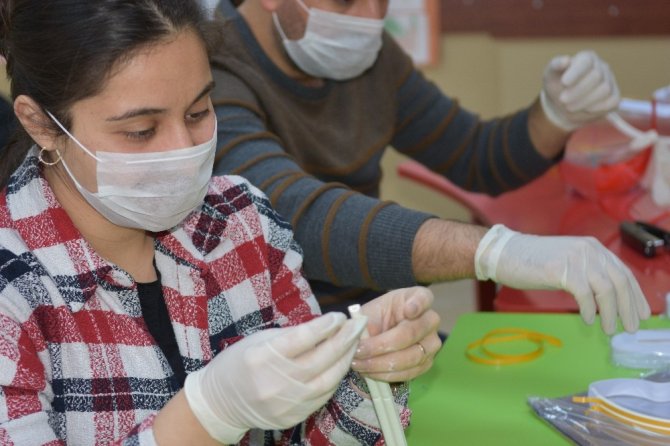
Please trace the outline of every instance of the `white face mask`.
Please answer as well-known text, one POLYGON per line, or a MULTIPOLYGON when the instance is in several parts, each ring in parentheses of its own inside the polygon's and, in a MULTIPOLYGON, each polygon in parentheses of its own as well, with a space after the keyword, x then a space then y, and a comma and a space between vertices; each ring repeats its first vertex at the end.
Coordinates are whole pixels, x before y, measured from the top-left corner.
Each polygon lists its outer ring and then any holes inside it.
POLYGON ((111 222, 120 226, 142 229, 157 232, 169 229, 177 225, 190 213, 201 205, 208 189, 208 185, 213 168, 217 137, 217 131, 215 126, 213 137, 205 143, 192 147, 160 152, 136 153, 98 152, 94 154, 76 139, 51 113, 47 112, 57 125, 82 149, 97 161, 96 174, 97 192, 93 193, 80 185, 63 159, 63 165, 79 191, 88 203, 111 222))
POLYGON ((369 68, 375 61, 382 44, 382 36, 384 20, 364 18, 335 13, 307 7, 301 0, 296 0, 308 13, 307 25, 304 36, 298 40, 289 40, 284 33, 274 11, 272 16, 275 25, 282 38, 284 47, 295 64, 306 73, 314 77, 344 80, 353 78, 359 75, 369 68))

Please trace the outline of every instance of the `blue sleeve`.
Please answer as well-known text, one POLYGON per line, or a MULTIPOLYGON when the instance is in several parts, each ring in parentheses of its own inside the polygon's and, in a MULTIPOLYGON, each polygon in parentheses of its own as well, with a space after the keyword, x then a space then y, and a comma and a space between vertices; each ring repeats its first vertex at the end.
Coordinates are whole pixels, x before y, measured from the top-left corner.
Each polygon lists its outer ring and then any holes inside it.
POLYGON ((218 144, 214 175, 234 174, 244 176, 268 196, 274 208, 293 225, 296 239, 303 249, 305 259, 304 268, 307 278, 330 282, 342 286, 362 286, 377 289, 399 288, 416 284, 412 271, 412 246, 419 227, 431 215, 407 209, 390 202, 384 202, 353 191, 341 184, 323 182, 305 172, 284 150, 277 136, 268 131, 259 111, 250 103, 246 105, 215 103, 218 120, 218 144))
POLYGON ((398 89, 397 96, 398 103, 397 130, 392 143, 396 149, 420 162, 464 189, 496 195, 523 185, 542 174, 553 165, 553 161, 545 158, 535 149, 528 133, 528 108, 501 118, 485 121, 476 115, 461 107, 458 101, 443 94, 436 85, 424 78, 422 74, 415 70, 398 89))

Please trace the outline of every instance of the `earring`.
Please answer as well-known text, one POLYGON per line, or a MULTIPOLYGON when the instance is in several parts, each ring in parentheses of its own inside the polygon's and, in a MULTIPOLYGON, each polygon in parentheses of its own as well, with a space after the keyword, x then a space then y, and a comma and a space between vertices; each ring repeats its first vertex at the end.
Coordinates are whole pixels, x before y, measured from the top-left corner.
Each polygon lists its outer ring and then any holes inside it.
POLYGON ((61 161, 62 158, 60 153, 56 148, 56 154, 57 152, 58 156, 57 160, 53 161, 46 161, 44 158, 44 152, 48 152, 48 151, 44 146, 40 151, 38 155, 38 158, 39 162, 47 166, 53 166, 57 164, 61 161))

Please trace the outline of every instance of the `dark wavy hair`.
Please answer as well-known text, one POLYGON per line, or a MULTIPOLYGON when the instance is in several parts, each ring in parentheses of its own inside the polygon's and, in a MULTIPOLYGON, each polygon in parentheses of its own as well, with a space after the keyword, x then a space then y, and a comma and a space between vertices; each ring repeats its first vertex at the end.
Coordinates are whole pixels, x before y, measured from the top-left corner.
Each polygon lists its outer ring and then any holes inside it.
MULTIPOLYGON (((11 98, 26 95, 51 112, 69 129, 71 122, 68 109, 76 102, 99 93, 118 64, 131 58, 140 47, 158 42, 184 29, 196 31, 210 50, 216 44, 217 38, 212 24, 206 22, 198 2, 192 0, 0 0, 0 54, 7 59, 7 74, 11 84, 11 98)), ((33 142, 22 126, 16 125, 13 137, 0 155, 0 185, 4 187, 9 176, 22 161, 33 142)), ((52 122, 44 122, 45 127, 56 134, 62 133, 52 122)))

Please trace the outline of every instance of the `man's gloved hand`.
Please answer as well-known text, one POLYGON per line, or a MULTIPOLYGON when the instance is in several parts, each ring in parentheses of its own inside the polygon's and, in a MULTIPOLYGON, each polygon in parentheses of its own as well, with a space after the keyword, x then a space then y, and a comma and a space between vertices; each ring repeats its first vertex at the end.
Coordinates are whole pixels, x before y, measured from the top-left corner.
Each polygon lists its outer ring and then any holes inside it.
POLYGON ((601 318, 602 330, 608 334, 615 333, 618 314, 626 331, 633 332, 639 327, 639 320, 650 317, 650 309, 638 283, 628 268, 612 253, 592 237, 526 235, 510 230, 502 225, 495 225, 487 232, 478 245, 475 257, 476 276, 480 280, 491 280, 516 289, 560 289, 571 293, 578 303, 583 320, 589 324, 593 322, 597 305, 601 318))
POLYGON ((617 108, 620 100, 620 93, 615 78, 608 65, 592 51, 582 51, 573 56, 558 56, 551 60, 545 69, 543 81, 543 88, 540 95, 542 108, 547 118, 558 127, 567 131, 571 131, 587 123, 598 119, 617 108))
POLYGON ((330 399, 349 369, 367 318, 348 320, 343 313, 329 313, 299 326, 264 330, 250 335, 221 352, 205 367, 187 376, 184 389, 188 403, 196 417, 214 439, 227 444, 237 443, 249 428, 257 428, 271 430, 289 428, 303 421, 320 408, 330 399))

